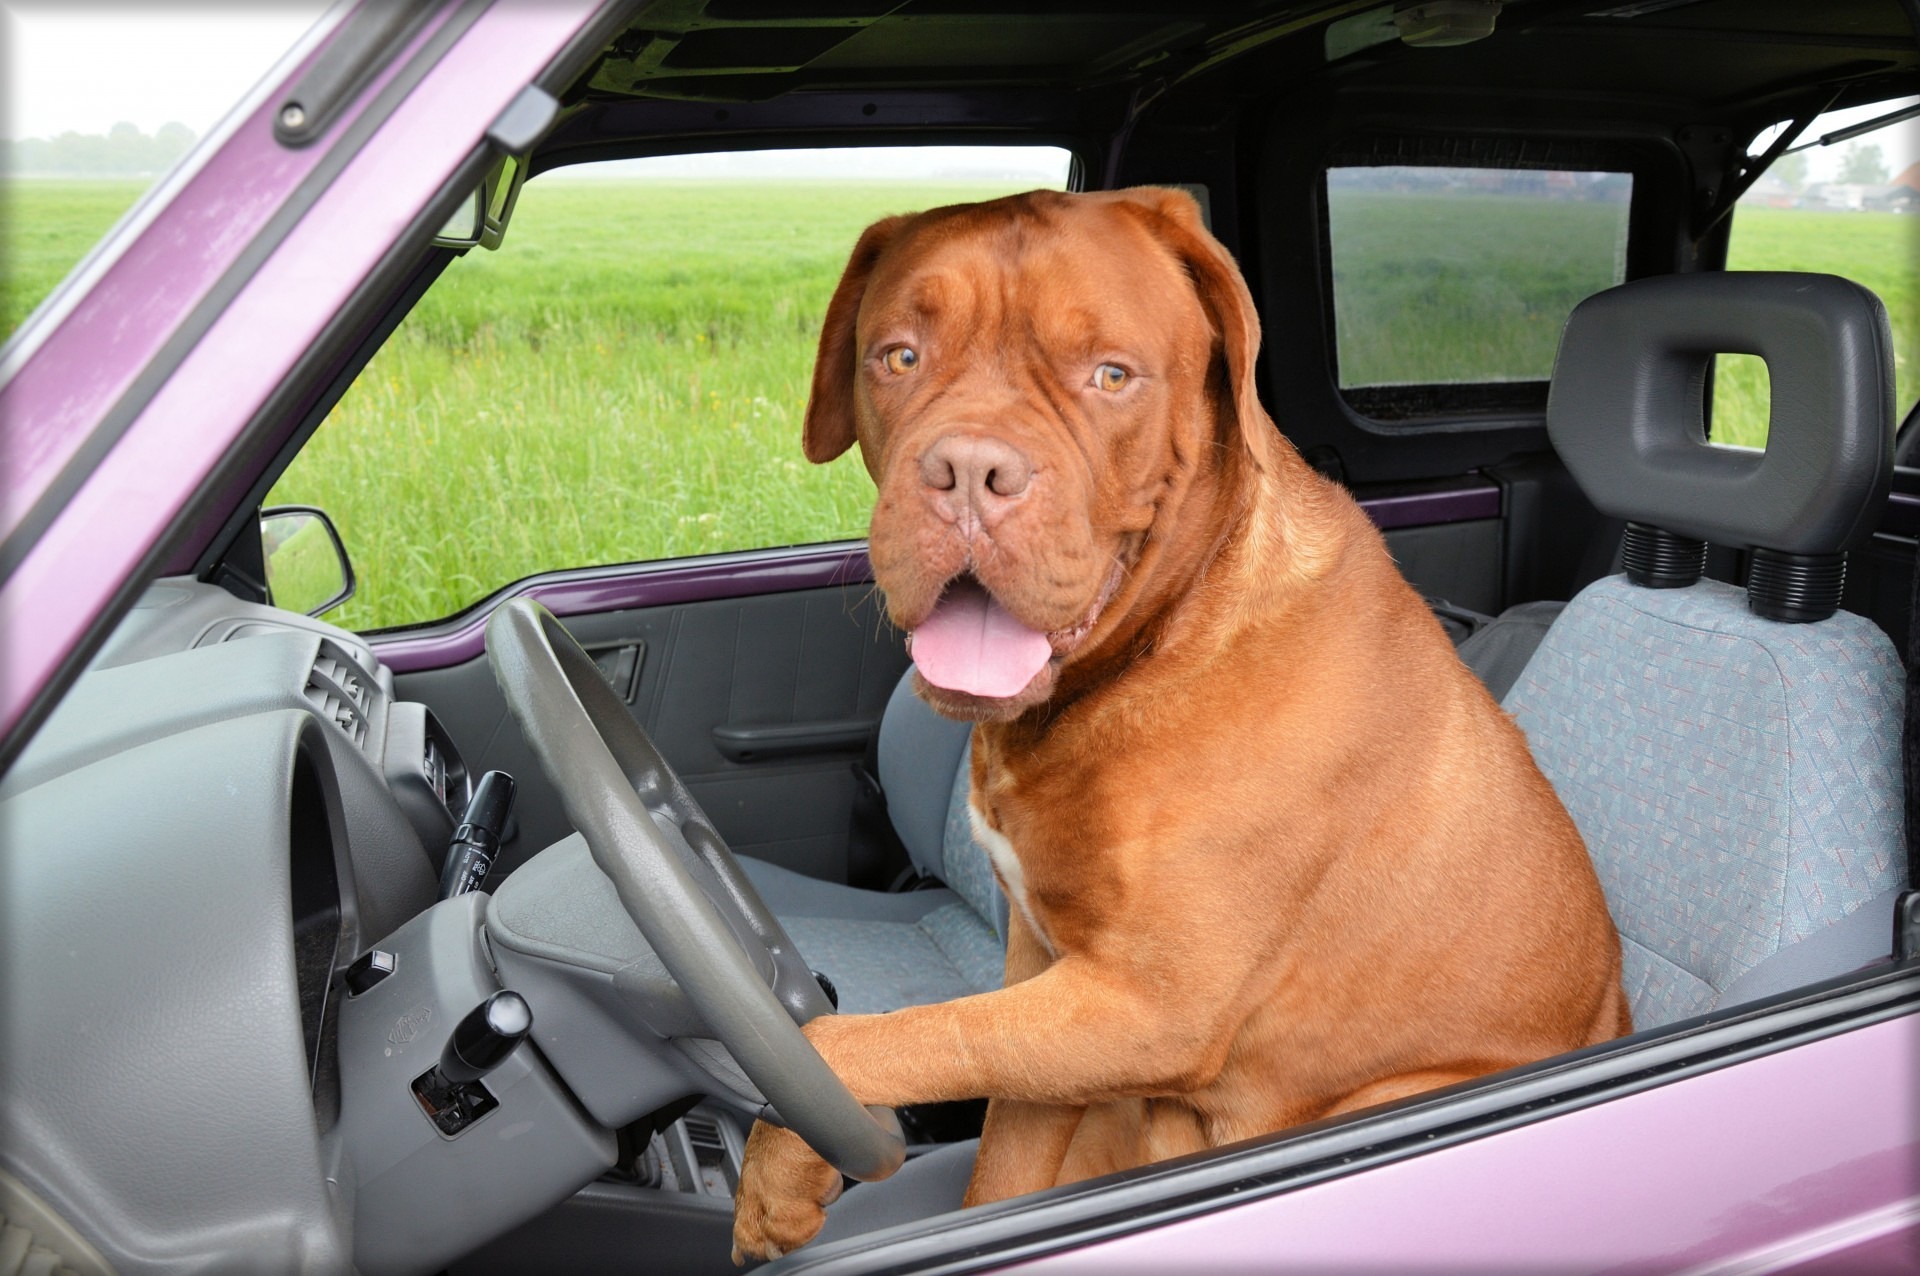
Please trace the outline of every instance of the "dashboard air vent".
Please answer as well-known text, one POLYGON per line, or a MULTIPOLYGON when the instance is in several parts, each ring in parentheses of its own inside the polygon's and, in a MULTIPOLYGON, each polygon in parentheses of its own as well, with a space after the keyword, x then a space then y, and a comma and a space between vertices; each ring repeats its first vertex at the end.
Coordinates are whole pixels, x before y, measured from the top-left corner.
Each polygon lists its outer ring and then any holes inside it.
POLYGON ((321 715, 345 733, 357 745, 364 748, 368 731, 367 718, 373 704, 372 680, 339 647, 324 639, 303 693, 321 715))

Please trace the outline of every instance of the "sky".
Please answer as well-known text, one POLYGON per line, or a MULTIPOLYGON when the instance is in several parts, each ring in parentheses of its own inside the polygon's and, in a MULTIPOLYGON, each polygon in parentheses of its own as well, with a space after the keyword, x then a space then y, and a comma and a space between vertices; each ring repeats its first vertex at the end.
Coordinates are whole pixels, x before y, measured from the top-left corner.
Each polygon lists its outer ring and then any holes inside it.
MULTIPOLYGON (((1857 139, 1860 145, 1879 145, 1890 176, 1896 175, 1920 159, 1920 119, 1912 119, 1892 125, 1857 139)), ((1806 132, 1803 140, 1811 140, 1888 113, 1902 106, 1920 102, 1916 97, 1877 103, 1870 107, 1831 112, 1816 119, 1806 132)), ((1841 157, 1853 143, 1844 142, 1829 146, 1806 150, 1809 180, 1828 180, 1836 177, 1841 157)), ((1759 152, 1773 139, 1776 130, 1769 130, 1756 139, 1750 151, 1759 152)))
MULTIPOLYGON (((204 135, 326 10, 326 0, 200 0, 196 3, 115 3, 110 0, 0 0, 0 81, 6 88, 0 107, 0 138, 49 137, 65 131, 102 134, 124 120, 149 133, 175 120, 204 135)), ((1049 178, 1061 162, 1057 153, 1021 161, 991 154, 923 156, 892 148, 890 155, 846 156, 831 165, 819 152, 758 158, 712 156, 653 162, 642 170, 674 175, 783 174, 822 176, 921 176, 957 172, 1049 178)), ((1920 159, 1920 121, 1910 121, 1862 139, 1880 146, 1893 174, 1920 159)), ((1810 179, 1833 177, 1843 146, 1808 151, 1810 179)), ((1862 111, 1838 112, 1817 122, 1813 133, 1824 133, 1888 109, 1886 104, 1862 111)))
POLYGON ((0 119, 0 137, 50 137, 64 131, 104 135, 116 122, 127 121, 149 134, 175 120, 204 135, 317 20, 327 7, 326 0, 231 0, 190 5, 105 3, 94 0, 0 0, 0 49, 4 49, 5 104, 0 119))

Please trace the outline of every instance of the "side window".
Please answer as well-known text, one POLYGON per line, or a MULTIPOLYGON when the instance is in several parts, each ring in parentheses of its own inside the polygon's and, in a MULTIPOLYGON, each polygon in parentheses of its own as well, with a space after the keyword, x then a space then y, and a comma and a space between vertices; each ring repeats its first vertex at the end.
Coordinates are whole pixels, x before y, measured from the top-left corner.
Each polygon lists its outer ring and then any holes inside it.
MULTIPOLYGON (((1910 413, 1920 392, 1920 130, 1908 121, 1836 144, 1797 149, 1780 157, 1745 191, 1732 216, 1727 269, 1805 271, 1840 275, 1872 289, 1886 306, 1894 338, 1896 414, 1910 413)), ((1752 447, 1765 446, 1770 398, 1765 363, 1756 356, 1722 354, 1716 358, 1711 434, 1715 442, 1752 447)), ((1804 136, 1819 139, 1920 102, 1918 98, 1831 113, 1816 119, 1804 136)), ((1758 137, 1749 151, 1760 152, 1774 136, 1773 130, 1758 137)))
POLYGON ((814 468, 800 454, 801 422, 824 308, 860 230, 885 215, 1067 183, 1070 155, 1055 148, 966 148, 742 153, 607 163, 562 169, 526 184, 499 252, 472 251, 452 263, 361 374, 272 490, 267 503, 322 506, 333 517, 353 556, 360 592, 328 619, 359 630, 436 620, 521 577, 542 571, 864 536, 874 488, 856 456, 814 468))
POLYGON ((1406 165, 1330 167, 1326 184, 1337 385, 1357 411, 1391 420, 1396 405, 1424 401, 1443 405, 1455 396, 1394 394, 1395 388, 1541 384, 1550 376, 1561 326, 1575 303, 1625 278, 1632 176, 1624 172, 1406 165))

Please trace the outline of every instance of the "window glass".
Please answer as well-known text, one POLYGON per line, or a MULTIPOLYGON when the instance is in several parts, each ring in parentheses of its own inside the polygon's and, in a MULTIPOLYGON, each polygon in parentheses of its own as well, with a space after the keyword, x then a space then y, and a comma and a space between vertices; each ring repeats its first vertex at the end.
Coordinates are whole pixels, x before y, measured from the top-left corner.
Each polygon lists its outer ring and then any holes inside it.
POLYGON ((519 578, 539 571, 864 536, 875 492, 856 455, 816 468, 800 454, 801 422, 824 308, 860 230, 885 215, 1067 183, 1069 155, 1054 148, 888 148, 696 156, 573 167, 528 182, 498 252, 472 251, 453 263, 370 363, 276 485, 267 503, 319 505, 333 517, 353 558, 360 591, 328 619, 360 629, 438 619, 519 578))
POLYGON ((1340 388, 1544 381, 1549 377, 1562 324, 1578 300, 1624 280, 1632 179, 1629 173, 1425 166, 1332 167, 1326 176, 1338 377, 1340 388))
MULTIPOLYGON (((1894 339, 1896 413, 1905 416, 1920 395, 1920 129, 1907 122, 1828 146, 1819 146, 1780 156, 1746 191, 1732 214, 1727 269, 1810 271, 1844 276, 1873 290, 1886 306, 1894 339)), ((1721 356, 1716 361, 1711 432, 1715 442, 1760 447, 1766 443, 1768 418, 1765 379, 1754 377, 1751 356, 1721 356)), ((1906 99, 1819 116, 1803 135, 1813 140, 1895 111, 1920 99, 1906 99)), ((1778 130, 1770 130, 1754 140, 1749 152, 1762 152, 1778 130)))

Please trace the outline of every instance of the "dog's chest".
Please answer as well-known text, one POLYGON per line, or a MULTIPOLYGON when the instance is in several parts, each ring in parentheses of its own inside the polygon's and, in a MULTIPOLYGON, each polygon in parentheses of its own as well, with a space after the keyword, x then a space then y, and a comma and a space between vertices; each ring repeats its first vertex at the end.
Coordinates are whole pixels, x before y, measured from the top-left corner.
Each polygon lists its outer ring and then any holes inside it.
POLYGON ((1053 944, 1035 911, 1021 860, 1010 839, 991 825, 978 807, 969 803, 969 816, 975 841, 985 851, 1011 902, 1051 957, 1058 957, 1053 944))

